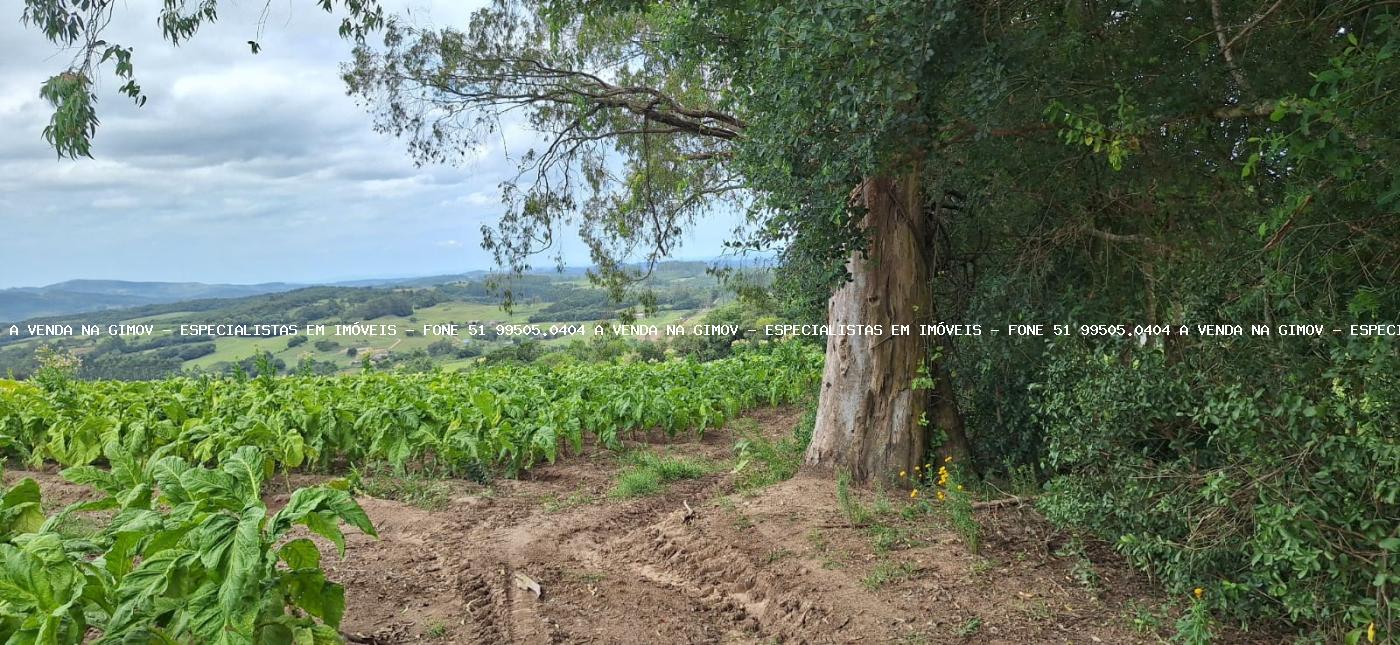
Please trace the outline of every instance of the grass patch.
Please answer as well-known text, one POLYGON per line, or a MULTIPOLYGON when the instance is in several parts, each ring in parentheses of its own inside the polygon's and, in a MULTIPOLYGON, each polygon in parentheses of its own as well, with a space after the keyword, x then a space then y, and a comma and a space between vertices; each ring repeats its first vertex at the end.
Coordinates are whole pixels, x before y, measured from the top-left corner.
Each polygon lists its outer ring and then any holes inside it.
POLYGON ((736 463, 734 470, 736 488, 742 492, 751 492, 789 479, 796 474, 801 465, 805 446, 794 436, 773 441, 762 436, 756 423, 747 418, 734 422, 734 432, 742 437, 735 443, 736 463))
POLYGON ((355 469, 350 476, 353 488, 359 492, 373 497, 401 502, 428 511, 439 511, 446 508, 454 495, 453 487, 444 480, 417 473, 397 475, 386 469, 375 467, 369 467, 364 470, 355 469))
POLYGON ((613 498, 631 498, 652 495, 661 491, 664 487, 658 473, 647 469, 625 471, 620 475, 611 493, 613 498))
POLYGON ((910 563, 883 560, 874 567, 871 572, 861 579, 862 584, 869 590, 877 590, 888 584, 911 578, 916 569, 914 565, 910 563))
POLYGON ((677 481, 700 478, 712 471, 713 467, 705 461, 682 457, 662 456, 647 452, 641 451, 629 454, 624 458, 632 464, 619 474, 616 484, 610 494, 612 498, 625 499, 655 494, 662 491, 670 484, 677 481))
POLYGON ((978 632, 982 625, 982 620, 978 617, 974 616, 963 623, 960 627, 955 630, 955 635, 964 638, 970 637, 978 632))

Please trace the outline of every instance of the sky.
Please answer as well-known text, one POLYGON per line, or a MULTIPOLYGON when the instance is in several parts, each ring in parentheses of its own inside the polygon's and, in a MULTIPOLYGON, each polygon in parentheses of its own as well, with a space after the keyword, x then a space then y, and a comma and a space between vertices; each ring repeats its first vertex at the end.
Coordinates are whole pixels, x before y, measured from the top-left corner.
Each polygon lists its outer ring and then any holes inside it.
MULTIPOLYGON (((6 2, 0 12, 0 288, 44 285, 76 278, 234 283, 309 282, 444 274, 491 268, 491 257, 480 248, 481 228, 502 213, 499 184, 511 176, 515 161, 536 139, 520 129, 476 152, 461 166, 414 167, 401 140, 373 132, 371 117, 345 93, 338 67, 349 58, 350 44, 336 36, 339 19, 320 10, 314 0, 271 0, 259 34, 263 0, 222 0, 219 21, 203 27, 194 39, 176 48, 161 40, 155 18, 158 2, 120 2, 105 39, 135 47, 136 76, 149 99, 140 109, 115 91, 121 82, 107 74, 98 83, 100 124, 89 160, 60 160, 40 136, 51 112, 37 94, 44 79, 66 68, 72 56, 20 24, 21 2, 6 2), (260 54, 250 54, 248 40, 260 42, 260 54)), ((458 0, 383 0, 388 13, 411 12, 416 25, 462 26, 475 3, 458 0)), ((676 258, 714 258, 734 221, 699 227, 676 253, 676 258)), ((560 242, 566 264, 585 265, 586 247, 572 233, 560 242)), ((532 263, 539 267, 553 266, 552 251, 532 263)))

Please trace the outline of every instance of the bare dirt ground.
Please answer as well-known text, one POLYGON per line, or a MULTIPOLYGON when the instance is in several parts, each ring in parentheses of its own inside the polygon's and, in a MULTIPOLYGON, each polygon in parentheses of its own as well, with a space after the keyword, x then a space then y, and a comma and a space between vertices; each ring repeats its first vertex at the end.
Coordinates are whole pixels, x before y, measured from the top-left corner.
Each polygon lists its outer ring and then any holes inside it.
MULTIPOLYGON (((534 469, 521 480, 494 480, 488 487, 454 480, 446 507, 429 510, 391 499, 360 498, 381 537, 350 535, 346 558, 338 561, 327 547, 328 576, 346 585, 348 605, 342 630, 353 643, 1116 643, 1161 642, 1157 629, 1135 629, 1138 607, 1161 607, 1163 598, 1105 548, 1091 544, 1075 556, 1063 555, 1070 537, 1052 528, 1029 507, 1013 506, 979 511, 984 544, 980 555, 971 555, 947 526, 928 515, 907 522, 895 513, 883 520, 895 537, 879 545, 868 527, 852 527, 838 509, 832 479, 804 474, 749 495, 737 493, 728 470, 673 484, 662 494, 623 501, 607 497, 622 462, 609 452, 568 457, 534 469), (540 597, 516 583, 516 573, 539 583, 540 597)), ((732 458, 733 435, 714 430, 702 439, 650 445, 652 450, 719 461, 732 458)), ((65 484, 52 473, 6 472, 6 480, 35 475, 53 505, 83 498, 83 488, 65 484)), ((801 411, 778 408, 749 415, 771 437, 789 434, 801 411)), ((281 482, 268 495, 274 506, 285 500, 281 482)), ((316 478, 296 475, 291 483, 303 486, 316 478)))

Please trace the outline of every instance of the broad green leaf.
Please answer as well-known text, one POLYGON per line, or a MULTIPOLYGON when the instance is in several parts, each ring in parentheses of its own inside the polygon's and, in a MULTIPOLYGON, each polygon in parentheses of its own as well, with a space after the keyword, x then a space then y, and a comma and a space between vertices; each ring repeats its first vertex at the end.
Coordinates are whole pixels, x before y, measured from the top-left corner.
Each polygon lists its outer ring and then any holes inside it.
POLYGON ((321 554, 318 547, 310 539, 300 538, 288 542, 278 549, 279 557, 292 569, 320 569, 321 554))
POLYGON ((226 624, 250 627, 257 612, 257 586, 272 565, 268 560, 262 534, 262 524, 266 516, 266 509, 259 504, 246 509, 242 517, 238 520, 218 596, 219 604, 226 624))

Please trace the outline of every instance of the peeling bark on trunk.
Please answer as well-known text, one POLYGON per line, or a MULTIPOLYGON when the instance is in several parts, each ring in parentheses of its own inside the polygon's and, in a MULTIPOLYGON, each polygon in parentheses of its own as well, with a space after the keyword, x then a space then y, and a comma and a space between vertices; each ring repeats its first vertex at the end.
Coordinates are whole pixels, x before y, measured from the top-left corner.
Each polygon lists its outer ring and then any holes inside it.
POLYGON ((858 189, 857 200, 866 210, 864 224, 869 241, 865 255, 854 253, 847 264, 852 280, 839 288, 829 302, 828 322, 833 332, 847 325, 881 325, 883 335, 833 333, 828 336, 825 366, 813 438, 805 456, 808 465, 847 469, 856 482, 892 476, 902 470, 910 472, 925 458, 930 428, 938 427, 950 435, 944 453, 966 456, 966 441, 946 369, 940 365, 934 370, 935 390, 913 389, 922 365, 926 364, 932 339, 919 333, 918 324, 936 322, 932 297, 930 263, 926 242, 928 223, 924 217, 917 173, 899 179, 873 178, 865 180, 858 189), (907 335, 893 335, 890 330, 894 324, 910 326, 907 335))

